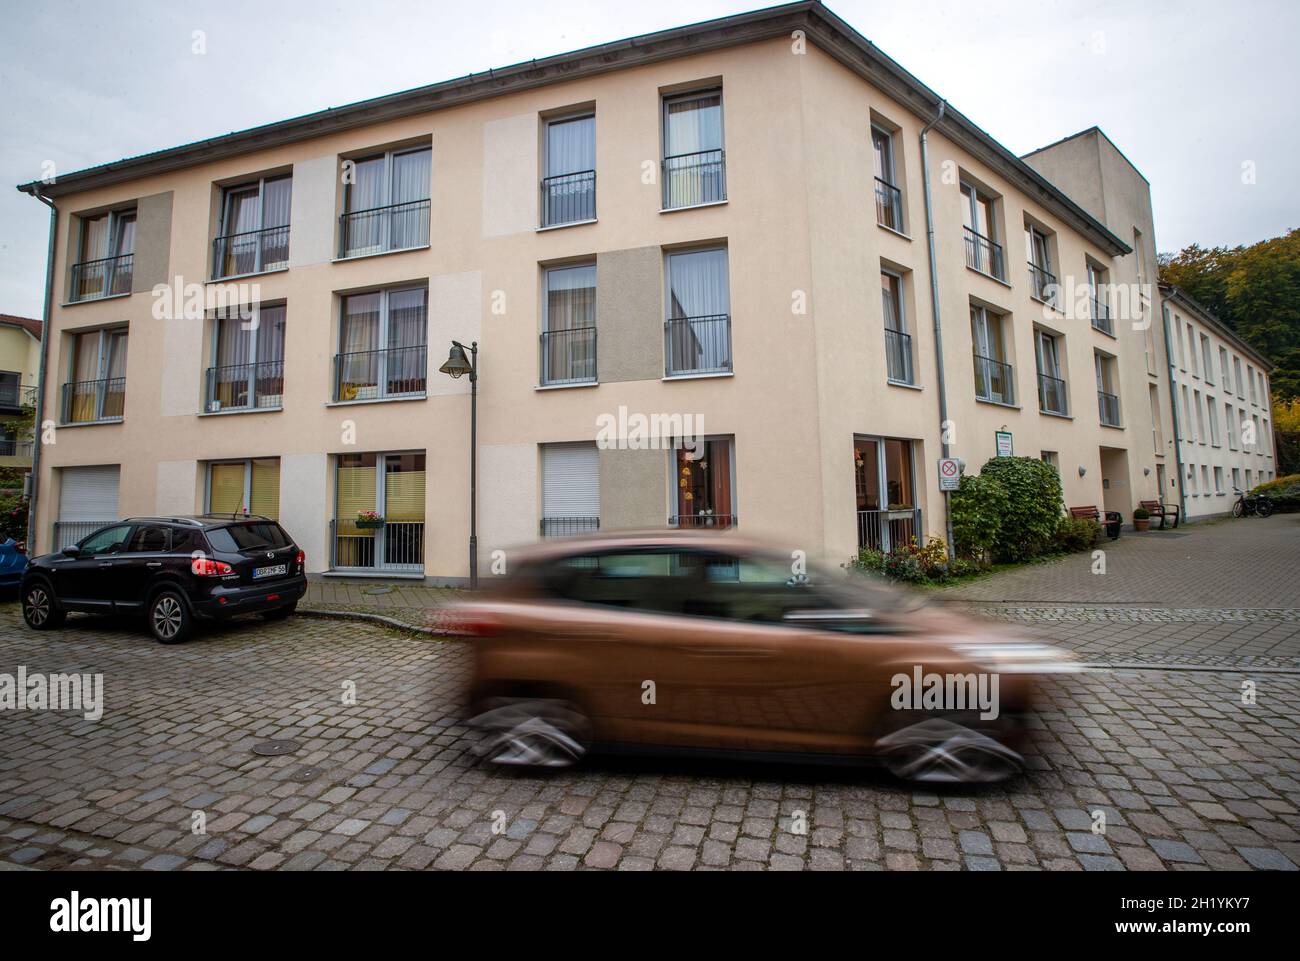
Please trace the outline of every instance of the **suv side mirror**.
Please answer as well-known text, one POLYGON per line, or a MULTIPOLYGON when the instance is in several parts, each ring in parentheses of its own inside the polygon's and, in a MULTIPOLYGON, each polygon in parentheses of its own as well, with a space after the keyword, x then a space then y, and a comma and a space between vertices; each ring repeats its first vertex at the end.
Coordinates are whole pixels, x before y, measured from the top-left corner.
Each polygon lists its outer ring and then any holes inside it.
POLYGON ((66 546, 62 549, 61 553, 65 556, 72 558, 77 558, 80 554, 80 549, 76 544, 66 546))

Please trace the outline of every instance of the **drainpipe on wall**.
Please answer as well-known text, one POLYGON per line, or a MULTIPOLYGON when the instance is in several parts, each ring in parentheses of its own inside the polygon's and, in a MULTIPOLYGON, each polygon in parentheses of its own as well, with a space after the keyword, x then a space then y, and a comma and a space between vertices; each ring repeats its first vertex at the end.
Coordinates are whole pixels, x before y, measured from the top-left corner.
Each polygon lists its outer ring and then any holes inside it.
POLYGON ((47 198, 37 188, 32 195, 50 208, 50 222, 45 295, 35 414, 28 520, 27 548, 29 557, 36 556, 38 543, 36 523, 39 487, 40 463, 45 404, 47 364, 52 331, 52 309, 55 255, 58 221, 58 209, 55 203, 47 198))
MULTIPOLYGON (((926 224, 933 324, 937 370, 937 384, 942 451, 944 459, 951 456, 947 427, 948 418, 938 275, 928 150, 928 132, 945 117, 946 101, 940 100, 936 117, 922 128, 920 135, 920 144, 926 224)), ((947 556, 950 561, 955 557, 952 518, 950 504, 950 492, 943 491, 947 556)))
MULTIPOLYGON (((1173 359, 1170 349, 1170 334, 1168 313, 1162 302, 1161 306, 1162 318, 1162 327, 1164 334, 1164 350, 1166 358, 1172 420, 1174 435, 1173 439, 1179 500, 1180 515, 1183 521, 1188 520, 1187 512, 1183 463, 1181 457, 1181 429, 1179 419, 1179 411, 1173 359)), ((1161 500, 1163 500, 1163 491, 1161 491, 1161 500)))

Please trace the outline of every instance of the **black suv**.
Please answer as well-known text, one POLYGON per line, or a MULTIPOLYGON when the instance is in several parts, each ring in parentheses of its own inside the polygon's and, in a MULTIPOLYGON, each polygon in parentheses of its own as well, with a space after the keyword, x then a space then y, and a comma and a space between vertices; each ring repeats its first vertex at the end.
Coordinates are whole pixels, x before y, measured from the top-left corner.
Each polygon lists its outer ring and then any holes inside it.
POLYGON ((158 518, 130 518, 100 529, 58 553, 33 558, 22 579, 20 591, 24 619, 30 628, 43 631, 61 626, 68 611, 108 613, 144 613, 153 636, 163 644, 179 643, 190 635, 195 617, 217 618, 255 612, 270 620, 290 616, 306 589, 304 554, 275 520, 240 514, 158 518))

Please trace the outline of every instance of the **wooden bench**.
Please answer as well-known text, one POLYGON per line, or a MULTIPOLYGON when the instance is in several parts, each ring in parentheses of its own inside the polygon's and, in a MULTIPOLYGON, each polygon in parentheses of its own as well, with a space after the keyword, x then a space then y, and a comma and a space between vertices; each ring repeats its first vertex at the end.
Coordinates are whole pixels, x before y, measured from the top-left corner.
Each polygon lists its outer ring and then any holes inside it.
POLYGON ((1095 505, 1068 508, 1071 516, 1076 519, 1089 519, 1097 521, 1104 526, 1109 537, 1113 540, 1118 539, 1123 522, 1123 517, 1119 512, 1111 511, 1106 511, 1104 517, 1095 505))
POLYGON ((1170 507, 1165 505, 1159 500, 1145 500, 1140 502, 1139 506, 1146 510, 1151 516, 1160 518, 1159 529, 1164 530, 1166 518, 1172 518, 1172 526, 1175 530, 1179 526, 1180 514, 1180 509, 1177 505, 1170 507))

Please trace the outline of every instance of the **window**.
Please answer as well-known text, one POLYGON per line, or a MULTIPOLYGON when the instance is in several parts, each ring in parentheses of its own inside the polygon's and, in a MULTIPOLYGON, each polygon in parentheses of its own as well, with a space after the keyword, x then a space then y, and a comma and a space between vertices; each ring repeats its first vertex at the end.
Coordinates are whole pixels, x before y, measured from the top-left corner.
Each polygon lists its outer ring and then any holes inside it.
POLYGON ((1224 474, 1222 466, 1216 466, 1214 469, 1214 489, 1217 494, 1224 494, 1223 483, 1224 474))
POLYGON ((64 423, 90 423, 104 421, 120 421, 124 415, 125 372, 128 333, 126 328, 109 328, 72 335, 68 382, 63 385, 62 416, 64 423))
POLYGON ((236 313, 215 317, 212 327, 211 353, 213 363, 206 373, 206 411, 214 413, 220 411, 281 408, 283 394, 285 305, 254 306, 251 321, 236 313))
POLYGON ((541 532, 543 537, 571 535, 598 530, 600 517, 599 474, 599 457, 595 442, 542 444, 542 507, 541 532))
POLYGON ((72 269, 72 302, 128 294, 132 289, 136 210, 131 208, 104 213, 96 216, 80 218, 80 236, 78 242, 78 259, 72 269))
POLYGON ((1197 425, 1197 438, 1199 443, 1204 445, 1207 439, 1206 424, 1200 391, 1194 390, 1192 395, 1197 425))
POLYGON ((921 513, 916 497, 916 481, 914 471, 913 442, 905 439, 857 437, 854 442, 855 478, 859 546, 884 551, 909 544, 912 538, 922 536, 921 513))
POLYGON ((11 409, 18 409, 24 398, 21 388, 21 373, 12 371, 0 371, 0 408, 11 409))
POLYGON ((1197 486, 1196 482, 1197 474, 1195 466, 1189 463, 1186 468, 1187 474, 1187 485, 1188 493, 1192 496, 1197 496, 1197 486))
POLYGON ((1232 382, 1230 378, 1230 373, 1228 359, 1228 355, 1225 348, 1220 347, 1219 350, 1220 373, 1225 393, 1231 393, 1232 389, 1232 382))
POLYGON ((1153 383, 1149 388, 1149 400, 1152 429, 1153 451, 1157 454, 1164 454, 1164 444, 1162 432, 1162 423, 1159 391, 1153 383))
POLYGON ((1244 384, 1242 376, 1241 362, 1239 357, 1233 356, 1234 381, 1236 385, 1236 391, 1239 398, 1244 398, 1244 384))
POLYGON ((1214 384, 1212 356, 1210 340, 1206 335, 1202 334, 1200 338, 1201 355, 1203 378, 1207 383, 1214 384))
POLYGON ((291 542, 279 524, 250 522, 237 524, 208 531, 208 538, 214 550, 224 553, 233 553, 251 551, 277 550, 288 546, 291 542))
POLYGON ((170 529, 160 525, 140 525, 135 528, 125 549, 130 553, 162 553, 169 550, 170 540, 170 529))
POLYGON ((1056 277, 1052 270, 1049 236, 1033 224, 1026 224, 1025 233, 1027 259, 1031 284, 1030 291, 1033 298, 1052 307, 1056 307, 1058 290, 1056 277))
POLYGON ((428 245, 431 178, 431 147, 420 147, 345 161, 346 185, 340 235, 340 257, 353 257, 419 247, 428 245))
POLYGON ((423 573, 426 489, 425 453, 369 453, 338 455, 336 465, 333 565, 334 569, 412 573, 423 573))
POLYGON ((680 528, 733 527, 737 522, 734 499, 734 440, 730 436, 679 444, 673 452, 673 487, 675 491, 675 514, 669 523, 680 528))
POLYGON ((961 185, 963 209, 964 236, 967 266, 975 270, 1005 280, 1002 246, 997 241, 995 223, 996 200, 964 181, 961 185))
POLYGON ((54 531, 54 548, 58 550, 78 542, 103 526, 113 523, 118 517, 120 474, 120 465, 101 465, 97 466, 59 468, 58 518, 54 531))
POLYGON ((275 520, 279 520, 280 484, 280 462, 278 458, 257 458, 244 460, 212 463, 208 465, 207 495, 205 509, 206 513, 235 515, 248 514, 263 516, 275 520))
POLYGON ((1246 369, 1247 371, 1247 378, 1249 386, 1250 400, 1252 404, 1257 404, 1256 382, 1255 373, 1253 367, 1248 364, 1246 369))
POLYGON ((732 370, 730 334, 728 256, 725 248, 670 253, 668 257, 668 317, 665 323, 666 376, 727 372, 732 370))
POLYGON ((344 402, 424 396, 426 390, 427 372, 427 287, 388 289, 342 297, 339 352, 336 358, 335 401, 344 402))
POLYGON ((1040 412, 1068 415, 1068 404, 1066 382, 1061 376, 1061 369, 1059 359, 1059 337, 1041 329, 1036 329, 1035 334, 1040 412))
POLYGON ((885 333, 885 347, 888 380, 892 382, 911 385, 915 383, 914 377, 912 340, 908 332, 902 296, 902 277, 892 272, 882 269, 881 274, 883 312, 885 333))
POLYGON ((1234 490, 1240 490, 1240 483, 1241 479, 1240 474, 1240 468, 1233 467, 1231 472, 1232 486, 1234 490))
POLYGON ((597 379, 596 354, 596 265, 583 265, 547 268, 544 272, 543 329, 541 336, 540 382, 543 386, 582 383, 594 383, 597 379))
POLYGON ((1100 423, 1106 426, 1121 427, 1119 399, 1117 393, 1115 363, 1115 358, 1096 351, 1094 355, 1100 423))
POLYGON ((595 192, 595 115, 591 113, 549 120, 545 126, 545 175, 542 182, 542 227, 587 222, 596 219, 595 192))
POLYGON ((1108 302, 1108 293, 1107 272, 1089 260, 1086 265, 1089 289, 1091 325, 1094 329, 1113 335, 1113 327, 1108 302))
POLYGON ((1040 460, 1059 472, 1059 453, 1055 451, 1040 451, 1040 460))
POLYGON ((873 124, 871 130, 874 162, 875 194, 878 224, 898 232, 904 231, 901 196, 896 177, 894 140, 892 132, 873 124))
POLYGON ((291 175, 262 179, 224 189, 218 235, 214 242, 213 278, 222 278, 282 269, 288 266, 290 209, 292 184, 291 175))
POLYGON ((1206 413, 1209 424, 1209 434, 1211 446, 1220 447, 1221 443, 1220 431, 1217 410, 1217 404, 1213 396, 1207 395, 1205 404, 1206 408, 1206 413))
POLYGON ((1010 405, 1015 403, 1013 369, 1004 359, 1003 318, 983 307, 972 305, 970 312, 973 344, 974 373, 976 397, 980 400, 1010 405))
POLYGON ((1233 408, 1232 404, 1224 404, 1224 411, 1225 423, 1228 446, 1230 450, 1237 450, 1236 431, 1233 408))
POLYGON ((665 210, 726 201, 725 160, 721 90, 715 89, 678 96, 665 97, 663 101, 663 138, 664 148, 663 203, 665 210))
POLYGON ((129 523, 107 528, 98 532, 87 538, 80 543, 80 555, 84 557, 113 555, 121 552, 125 549, 132 527, 129 523))
POLYGON ((1195 441, 1194 425, 1192 421, 1192 414, 1189 395, 1186 385, 1180 385, 1181 402, 1181 410, 1182 414, 1179 419, 1180 435, 1179 440, 1195 441))

